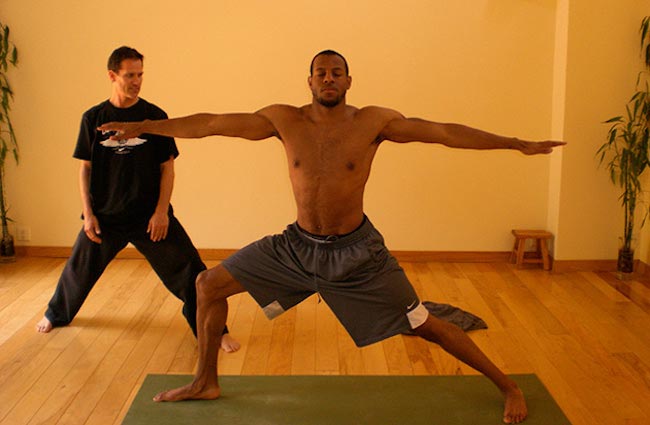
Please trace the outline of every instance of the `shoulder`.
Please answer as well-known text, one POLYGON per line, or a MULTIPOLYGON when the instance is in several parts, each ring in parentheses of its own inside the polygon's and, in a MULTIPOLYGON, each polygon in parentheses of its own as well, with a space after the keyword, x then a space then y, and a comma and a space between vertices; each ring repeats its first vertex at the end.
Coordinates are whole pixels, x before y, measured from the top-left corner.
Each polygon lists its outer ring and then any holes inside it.
POLYGON ((298 113, 302 108, 297 107, 292 105, 282 104, 272 104, 274 105, 269 105, 256 112, 260 113, 281 114, 285 114, 298 113))
POLYGON ((113 108, 109 100, 105 100, 93 106, 87 110, 82 114, 81 121, 81 127, 90 133, 94 132, 95 128, 100 125, 106 122, 106 117, 111 115, 113 108))
POLYGON ((169 118, 167 114, 163 109, 152 103, 142 98, 140 98, 137 105, 141 107, 151 119, 164 119, 169 118))
POLYGON ((95 116, 107 108, 110 104, 109 100, 105 100, 100 103, 93 106, 87 110, 82 114, 83 119, 88 119, 95 116))
POLYGON ((360 118, 366 118, 370 119, 384 122, 388 122, 397 119, 401 119, 405 117, 399 112, 395 110, 388 108, 378 106, 374 106, 366 106, 358 110, 357 115, 360 118))
POLYGON ((356 115, 356 119, 362 126, 364 123, 379 134, 378 139, 382 140, 385 138, 382 134, 392 123, 400 122, 405 119, 403 115, 397 111, 388 108, 376 106, 367 106, 360 109, 356 115))
POLYGON ((302 109, 305 107, 301 108, 292 105, 280 104, 274 104, 265 107, 255 112, 273 121, 279 119, 288 119, 298 117, 303 114, 302 109))

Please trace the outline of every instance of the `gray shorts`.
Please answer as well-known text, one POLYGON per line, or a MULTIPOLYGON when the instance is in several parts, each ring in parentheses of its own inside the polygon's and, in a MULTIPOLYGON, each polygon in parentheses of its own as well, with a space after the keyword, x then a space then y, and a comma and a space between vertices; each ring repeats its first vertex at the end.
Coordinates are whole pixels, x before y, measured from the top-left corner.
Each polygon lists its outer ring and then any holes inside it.
POLYGON ((385 246, 383 238, 366 217, 359 228, 350 234, 324 238, 311 235, 300 228, 296 223, 289 225, 283 234, 268 236, 245 247, 221 263, 235 279, 240 282, 262 308, 268 318, 272 319, 315 293, 319 293, 359 347, 367 345, 420 326, 426 320, 428 312, 419 299, 401 267, 385 246))

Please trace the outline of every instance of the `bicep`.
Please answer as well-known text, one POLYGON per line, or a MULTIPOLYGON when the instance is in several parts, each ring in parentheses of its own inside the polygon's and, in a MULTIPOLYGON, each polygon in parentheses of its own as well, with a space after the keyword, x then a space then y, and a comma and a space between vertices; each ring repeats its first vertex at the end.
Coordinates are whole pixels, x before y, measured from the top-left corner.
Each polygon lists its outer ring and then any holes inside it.
POLYGON ((160 164, 160 169, 162 173, 168 172, 172 172, 173 174, 174 168, 174 157, 172 156, 171 155, 168 159, 160 164))
POLYGON ((215 120, 214 125, 220 130, 216 133, 226 136, 239 137, 251 140, 259 140, 268 138, 277 135, 277 131, 272 123, 267 117, 257 111, 256 113, 234 113, 219 115, 215 120))
POLYGON ((87 160, 80 160, 80 173, 83 174, 89 174, 91 169, 91 161, 87 160))
POLYGON ((79 185, 83 193, 89 190, 91 170, 91 161, 85 160, 80 160, 79 177, 79 185))
POLYGON ((428 143, 443 143, 447 138, 445 125, 417 118, 406 118, 402 116, 389 121, 381 132, 383 139, 401 143, 417 141, 428 143))

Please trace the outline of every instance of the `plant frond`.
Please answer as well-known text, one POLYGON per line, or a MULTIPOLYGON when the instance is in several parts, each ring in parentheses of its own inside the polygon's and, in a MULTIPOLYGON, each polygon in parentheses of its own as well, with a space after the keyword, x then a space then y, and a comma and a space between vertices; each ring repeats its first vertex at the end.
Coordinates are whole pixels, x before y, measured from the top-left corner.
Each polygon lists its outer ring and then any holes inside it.
POLYGON ((650 67, 650 49, 649 51, 650 44, 645 45, 648 41, 648 39, 650 28, 650 15, 643 18, 640 28, 640 51, 645 53, 643 58, 646 65, 646 67, 650 67), (646 49, 643 47, 646 46, 646 49))
POLYGON ((618 122, 622 121, 623 117, 621 116, 618 116, 611 118, 603 122, 605 123, 605 124, 614 122, 618 122))
POLYGON ((16 47, 9 39, 10 35, 10 28, 0 22, 0 122, 3 126, 0 126, 0 220, 4 226, 7 221, 11 221, 7 216, 8 208, 5 201, 5 195, 3 183, 5 164, 6 159, 10 152, 17 164, 18 163, 19 153, 16 137, 9 114, 13 97, 13 92, 6 75, 9 66, 16 66, 18 59, 18 51, 16 47))

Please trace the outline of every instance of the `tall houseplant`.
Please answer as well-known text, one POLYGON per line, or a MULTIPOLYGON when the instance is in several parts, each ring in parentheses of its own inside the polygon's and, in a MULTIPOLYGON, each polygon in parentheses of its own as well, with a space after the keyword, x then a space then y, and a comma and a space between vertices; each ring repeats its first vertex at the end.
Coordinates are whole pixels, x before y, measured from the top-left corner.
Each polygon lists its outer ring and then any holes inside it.
POLYGON ((15 257, 13 238, 9 232, 8 227, 8 223, 9 219, 7 215, 8 206, 6 202, 4 173, 5 169, 6 160, 8 156, 13 156, 14 160, 18 163, 19 154, 17 142, 9 114, 11 107, 10 103, 13 99, 13 93, 7 77, 7 72, 10 66, 17 66, 18 54, 16 47, 9 39, 10 32, 9 27, 0 22, 0 135, 0 222, 2 226, 2 238, 0 242, 0 261, 9 261, 15 257))
MULTIPOLYGON (((649 128, 650 100, 649 74, 650 66, 650 16, 646 16, 642 21, 640 29, 640 45, 641 55, 644 60, 644 68, 638 75, 635 92, 627 103, 625 115, 614 117, 604 122, 611 125, 608 132, 606 142, 599 148, 598 153, 601 165, 605 165, 609 172, 612 182, 621 187, 622 191, 620 198, 624 213, 624 226, 619 251, 617 268, 619 273, 626 274, 633 272, 634 260, 634 242, 637 206, 642 202, 643 191, 641 177, 645 170, 650 164, 650 154, 649 150, 650 134, 649 128)), ((650 210, 644 208, 640 225, 643 226, 650 210)))

